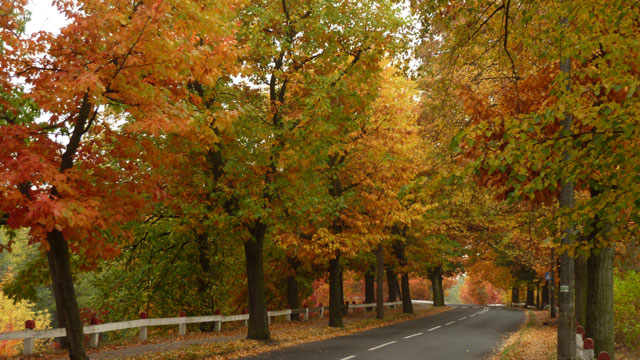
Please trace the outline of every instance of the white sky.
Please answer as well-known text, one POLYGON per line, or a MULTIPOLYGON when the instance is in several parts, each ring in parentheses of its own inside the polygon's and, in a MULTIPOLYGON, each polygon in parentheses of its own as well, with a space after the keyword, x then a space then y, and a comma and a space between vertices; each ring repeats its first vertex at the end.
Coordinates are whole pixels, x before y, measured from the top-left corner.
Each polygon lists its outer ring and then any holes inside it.
POLYGON ((30 0, 28 4, 28 9, 31 13, 31 19, 26 26, 26 31, 28 34, 43 30, 52 32, 56 32, 67 23, 67 19, 61 14, 60 14, 56 8, 52 6, 52 0, 30 0))

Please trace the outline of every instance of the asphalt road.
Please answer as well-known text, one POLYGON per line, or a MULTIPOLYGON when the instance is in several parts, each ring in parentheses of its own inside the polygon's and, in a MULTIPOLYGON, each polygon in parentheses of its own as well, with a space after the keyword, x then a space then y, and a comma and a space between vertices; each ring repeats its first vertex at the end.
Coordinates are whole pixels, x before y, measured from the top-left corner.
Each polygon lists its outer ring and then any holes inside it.
POLYGON ((524 312, 502 308, 456 305, 453 310, 435 315, 349 335, 278 350, 260 355, 243 358, 249 360, 361 360, 454 360, 481 359, 491 353, 500 345, 502 337, 507 333, 517 330, 524 320, 524 312))

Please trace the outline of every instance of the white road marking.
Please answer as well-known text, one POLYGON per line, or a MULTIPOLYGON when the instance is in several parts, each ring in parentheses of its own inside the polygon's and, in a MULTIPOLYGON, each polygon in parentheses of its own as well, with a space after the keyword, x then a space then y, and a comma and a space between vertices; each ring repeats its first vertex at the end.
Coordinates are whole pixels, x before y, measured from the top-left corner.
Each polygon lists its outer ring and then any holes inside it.
POLYGON ((350 355, 350 356, 340 359, 341 360, 347 360, 352 359, 356 357, 355 355, 350 355))
POLYGON ((441 328, 441 326, 437 326, 437 327, 432 328, 428 330, 429 332, 435 330, 439 328, 441 328))
POLYGON ((469 316, 469 317, 473 317, 477 315, 475 313, 470 315, 469 316))
POLYGON ((369 348, 368 351, 371 351, 376 350, 383 347, 396 343, 396 341, 392 341, 387 343, 371 348, 369 348))
POLYGON ((404 339, 407 339, 417 336, 424 334, 421 332, 407 336, 404 337, 404 339))
POLYGON ((446 323, 445 326, 451 325, 452 324, 456 322, 457 321, 451 321, 453 322, 446 323))
POLYGON ((466 316, 464 317, 459 319, 458 321, 461 321, 466 319, 467 317, 466 316))

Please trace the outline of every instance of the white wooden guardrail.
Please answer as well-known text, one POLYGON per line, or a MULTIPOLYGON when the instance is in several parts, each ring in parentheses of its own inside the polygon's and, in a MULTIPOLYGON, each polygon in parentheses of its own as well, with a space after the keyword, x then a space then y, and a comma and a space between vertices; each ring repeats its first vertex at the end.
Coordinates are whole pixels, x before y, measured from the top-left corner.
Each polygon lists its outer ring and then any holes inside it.
MULTIPOLYGON (((148 318, 146 313, 140 313, 140 319, 101 324, 83 326, 84 335, 90 335, 89 346, 93 348, 98 346, 100 333, 129 329, 138 329, 139 339, 143 341, 147 340, 147 328, 151 326, 157 326, 178 325, 179 335, 186 335, 187 329, 186 324, 214 322, 214 330, 220 332, 222 322, 242 321, 246 327, 250 315, 245 313, 236 315, 223 316, 216 310, 216 315, 187 317, 185 312, 181 312, 179 317, 165 318, 148 318)), ((0 333, 0 341, 15 340, 23 339, 23 355, 32 355, 34 339, 66 337, 66 328, 39 330, 34 330, 36 323, 32 320, 25 322, 25 330, 0 333)), ((303 320, 309 320, 309 313, 318 312, 320 318, 324 317, 324 312, 330 308, 321 305, 318 307, 268 311, 268 319, 271 323, 271 317, 284 316, 287 321, 291 321, 291 314, 303 314, 303 320)), ((377 304, 351 304, 347 302, 344 307, 347 314, 351 308, 352 313, 362 308, 375 308, 377 304)), ((394 307, 403 303, 399 302, 385 302, 384 306, 394 307)))

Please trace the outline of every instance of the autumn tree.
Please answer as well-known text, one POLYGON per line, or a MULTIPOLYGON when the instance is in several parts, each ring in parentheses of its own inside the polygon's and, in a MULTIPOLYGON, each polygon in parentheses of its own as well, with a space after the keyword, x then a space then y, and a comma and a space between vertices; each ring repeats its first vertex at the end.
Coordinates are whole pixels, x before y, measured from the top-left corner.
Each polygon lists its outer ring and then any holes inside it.
MULTIPOLYGON (((505 186, 504 196, 510 201, 526 201, 536 203, 550 203, 556 200, 562 185, 573 183, 577 190, 575 207, 558 212, 557 221, 548 222, 548 228, 554 236, 561 254, 568 260, 578 252, 589 253, 595 283, 591 284, 593 305, 592 321, 587 320, 588 333, 594 337, 597 351, 606 350, 613 354, 611 278, 612 243, 624 238, 624 233, 635 226, 636 204, 624 199, 634 198, 633 176, 626 176, 636 165, 636 139, 634 118, 637 107, 636 76, 638 60, 633 48, 638 29, 633 19, 637 16, 638 6, 627 1, 608 2, 588 1, 577 6, 572 2, 563 2, 558 5, 504 1, 505 2, 452 3, 439 9, 437 27, 446 33, 442 39, 450 51, 447 56, 467 71, 467 76, 459 82, 464 85, 461 93, 472 127, 461 134, 463 152, 472 162, 476 178, 483 184, 499 184, 505 186), (562 242, 559 229, 573 229, 562 242), (570 244, 577 236, 581 240, 574 245, 570 244), (566 125, 569 119, 573 120, 570 130, 566 125), (571 67, 567 67, 567 59, 571 59, 571 67)), ((563 305, 559 358, 571 358, 573 331, 572 312, 563 305)), ((570 297, 572 279, 564 278, 562 293, 570 297)))
MULTIPOLYGON (((172 132, 184 131, 190 124, 190 108, 183 103, 188 94, 185 85, 195 77, 208 82, 214 82, 220 74, 221 65, 232 59, 228 26, 217 26, 228 23, 234 3, 209 5, 186 1, 147 3, 88 1, 56 1, 57 9, 71 21, 58 35, 42 31, 28 37, 17 35, 19 25, 6 38, 13 42, 10 53, 3 55, 2 83, 7 87, 16 77, 22 77, 31 88, 23 95, 48 114, 48 118, 30 119, 4 115, 0 128, 0 138, 3 146, 0 150, 0 209, 3 221, 10 228, 30 228, 31 241, 40 243, 46 252, 57 306, 70 343, 69 354, 72 359, 84 359, 82 328, 74 291, 70 263, 70 254, 79 254, 90 267, 98 257, 107 258, 116 255, 120 244, 130 238, 120 225, 140 217, 143 209, 158 192, 158 187, 148 170, 160 166, 162 157, 155 155, 153 143, 144 139, 172 132)), ((8 17, 4 14, 24 14, 25 1, 2 1, 2 8, 13 12, 2 12, 3 23, 8 17)))

